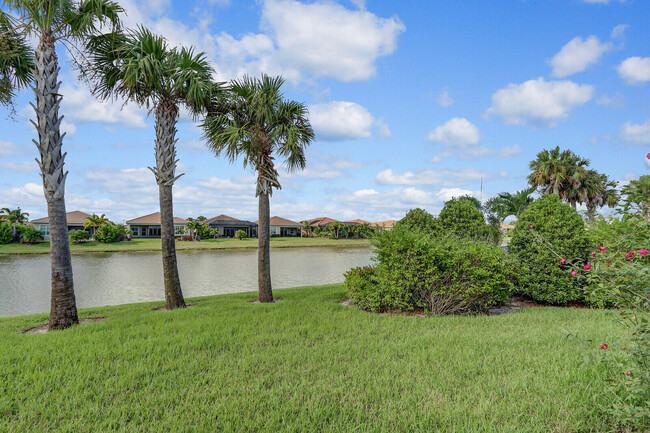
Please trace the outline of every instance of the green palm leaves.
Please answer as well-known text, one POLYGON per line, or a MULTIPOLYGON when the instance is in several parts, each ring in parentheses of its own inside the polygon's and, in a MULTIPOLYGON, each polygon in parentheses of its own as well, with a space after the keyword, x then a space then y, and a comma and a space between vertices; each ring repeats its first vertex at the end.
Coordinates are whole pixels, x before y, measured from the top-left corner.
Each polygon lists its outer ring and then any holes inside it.
POLYGON ((485 207, 493 214, 497 216, 499 222, 503 222, 507 217, 512 216, 520 217, 521 213, 535 200, 531 196, 535 191, 537 187, 531 187, 525 190, 518 191, 514 194, 505 192, 499 194, 486 202, 485 207))

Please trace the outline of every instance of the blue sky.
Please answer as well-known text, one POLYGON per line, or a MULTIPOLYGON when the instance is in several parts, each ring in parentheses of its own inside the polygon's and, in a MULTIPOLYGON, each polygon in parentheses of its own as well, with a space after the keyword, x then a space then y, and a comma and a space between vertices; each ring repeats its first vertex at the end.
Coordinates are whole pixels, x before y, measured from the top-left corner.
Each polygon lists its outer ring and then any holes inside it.
MULTIPOLYGON (((142 23, 174 44, 194 45, 213 61, 217 79, 223 81, 247 74, 282 74, 286 79, 285 96, 306 103, 318 138, 308 149, 308 167, 303 173, 281 173, 282 190, 272 195, 271 214, 298 220, 322 216, 375 221, 399 218, 416 206, 437 214, 445 200, 459 194, 473 194, 484 199, 499 192, 525 188, 528 162, 541 150, 559 145, 590 159, 592 167, 622 182, 650 173, 650 162, 644 157, 650 150, 650 8, 645 0, 590 0, 410 2, 381 1, 215 0, 203 1, 133 0, 119 2, 127 9, 126 24, 133 26, 142 23)), ((154 166, 153 123, 146 110, 131 104, 95 102, 70 68, 66 52, 60 47, 64 123, 68 176, 66 198, 68 210, 104 213, 117 222, 157 211, 157 187, 148 166, 154 166)), ((179 124, 178 147, 182 176, 174 188, 176 216, 225 215, 257 220, 254 173, 210 154, 201 139, 201 132, 186 115, 179 124)), ((40 177, 35 162, 34 130, 31 124, 30 92, 22 91, 18 97, 16 121, 0 119, 0 207, 21 207, 35 218, 47 215, 40 177)))

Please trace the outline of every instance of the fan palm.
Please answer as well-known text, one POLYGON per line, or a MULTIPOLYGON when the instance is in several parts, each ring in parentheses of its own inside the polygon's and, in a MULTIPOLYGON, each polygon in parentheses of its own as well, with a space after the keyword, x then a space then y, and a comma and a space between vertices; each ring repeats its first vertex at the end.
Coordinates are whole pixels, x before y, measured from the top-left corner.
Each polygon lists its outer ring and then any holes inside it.
MULTIPOLYGON (((34 54, 33 86, 36 102, 33 106, 36 116, 36 122, 32 121, 38 133, 38 141, 34 141, 40 153, 39 164, 43 181, 45 198, 47 202, 50 229, 52 290, 49 329, 62 329, 78 322, 68 235, 64 194, 67 174, 64 170, 64 159, 66 154, 62 152, 64 134, 59 133, 63 117, 58 115, 62 97, 59 91, 61 83, 58 77, 59 68, 56 47, 59 42, 64 42, 66 47, 73 47, 98 32, 100 27, 107 25, 120 26, 119 14, 124 11, 116 2, 108 0, 5 0, 4 5, 10 9, 17 18, 1 13, 3 23, 10 33, 35 37, 38 41, 34 54)), ((26 65, 31 61, 29 57, 16 54, 8 57, 16 65, 26 65)), ((25 53, 21 48, 18 53, 25 53)))
POLYGON ((180 106, 185 105, 193 115, 198 116, 206 110, 218 88, 212 81, 213 72, 203 52, 196 54, 192 48, 170 48, 166 40, 141 27, 128 33, 116 32, 92 38, 87 48, 90 53, 89 63, 90 77, 94 85, 93 94, 103 100, 116 97, 142 105, 155 113, 155 154, 156 166, 151 168, 159 188, 162 253, 166 308, 171 309, 185 306, 178 270, 176 255, 172 189, 175 182, 182 174, 177 175, 176 137, 180 106))
POLYGON ((0 105, 9 107, 13 110, 13 101, 16 90, 27 86, 33 78, 34 65, 33 62, 33 54, 26 41, 25 34, 13 27, 11 18, 0 10, 0 105))
POLYGON ((580 188, 587 172, 586 166, 589 164, 589 160, 580 157, 569 150, 560 151, 559 146, 554 149, 541 151, 537 156, 535 160, 530 162, 529 167, 532 171, 528 178, 529 185, 536 187, 543 194, 553 193, 559 195, 561 199, 569 202, 575 208, 581 200, 580 188))
POLYGON ((224 154, 232 162, 242 155, 244 167, 251 166, 257 171, 256 195, 259 199, 258 264, 258 289, 260 302, 273 302, 270 268, 270 217, 269 200, 274 188, 279 189, 278 173, 275 167, 273 154, 277 154, 284 158, 286 168, 290 171, 304 168, 306 163, 304 149, 314 138, 314 132, 308 120, 308 112, 304 104, 284 99, 280 89, 284 81, 281 77, 271 77, 264 75, 259 79, 247 77, 234 81, 229 87, 227 97, 217 104, 205 120, 203 125, 209 148, 218 156, 224 154))
POLYGON ((91 228, 92 232, 91 235, 95 233, 97 228, 110 223, 109 219, 105 217, 105 214, 101 214, 101 216, 94 214, 86 218, 86 221, 83 226, 86 229, 91 228))
POLYGON ((611 208, 615 207, 618 203, 620 196, 616 188, 618 183, 609 180, 605 174, 601 174, 593 170, 588 170, 587 174, 583 180, 580 192, 582 201, 587 205, 587 214, 589 221, 593 222, 595 219, 596 208, 606 206, 611 208))
POLYGON ((8 208, 2 208, 0 211, 4 213, 1 217, 2 219, 7 221, 8 223, 12 224, 13 230, 12 232, 14 237, 16 236, 16 224, 22 224, 28 221, 29 213, 24 212, 19 208, 12 210, 8 208))
POLYGON ((503 222, 507 217, 512 216, 519 217, 521 214, 534 200, 531 196, 535 191, 537 187, 531 187, 524 190, 518 191, 514 194, 505 192, 501 193, 487 201, 485 205, 486 210, 497 217, 499 222, 503 222))

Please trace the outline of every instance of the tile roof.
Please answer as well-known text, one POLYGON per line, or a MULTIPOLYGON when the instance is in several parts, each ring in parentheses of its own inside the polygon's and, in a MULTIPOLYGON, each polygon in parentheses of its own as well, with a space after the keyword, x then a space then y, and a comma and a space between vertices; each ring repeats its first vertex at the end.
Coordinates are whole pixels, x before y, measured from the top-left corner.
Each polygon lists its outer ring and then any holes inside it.
POLYGON ((371 224, 370 222, 365 220, 360 219, 356 219, 354 220, 344 221, 344 223, 362 224, 371 224))
POLYGON ((306 220, 309 221, 312 227, 323 227, 328 225, 334 222, 338 222, 337 220, 327 217, 322 217, 313 219, 310 220, 306 220))
POLYGON ((225 215, 220 215, 215 217, 204 220, 202 223, 207 225, 211 224, 220 225, 255 225, 257 224, 250 221, 244 220, 239 220, 235 218, 225 215))
MULTIPOLYGON (((68 212, 66 215, 68 225, 75 224, 83 224, 86 222, 86 218, 91 216, 91 215, 81 211, 76 211, 68 212)), ((36 223, 37 224, 49 224, 49 217, 45 217, 35 220, 31 221, 32 224, 36 223)))
POLYGON ((274 216, 270 218, 270 225, 283 226, 303 226, 300 223, 280 217, 276 216, 274 216))
POLYGON ((370 224, 373 226, 377 227, 390 228, 394 227, 394 225, 398 222, 395 220, 386 220, 388 221, 377 222, 370 224))
MULTIPOLYGON (((128 224, 145 224, 160 225, 161 223, 160 212, 156 212, 151 214, 139 217, 125 222, 128 224)), ((183 218, 174 217, 174 224, 186 224, 189 222, 183 218)))

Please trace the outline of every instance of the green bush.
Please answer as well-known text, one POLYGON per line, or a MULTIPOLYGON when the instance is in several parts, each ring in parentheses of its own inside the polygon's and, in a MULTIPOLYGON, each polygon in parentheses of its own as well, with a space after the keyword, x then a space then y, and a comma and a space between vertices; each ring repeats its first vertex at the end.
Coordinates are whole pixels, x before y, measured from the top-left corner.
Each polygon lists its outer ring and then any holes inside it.
POLYGON ((581 289, 578 279, 572 276, 566 266, 562 266, 558 263, 561 258, 586 261, 589 251, 589 243, 582 218, 569 204, 562 203, 556 194, 546 194, 526 208, 516 223, 509 249, 520 263, 519 293, 534 300, 558 304, 584 299, 584 293, 581 289))
POLYGON ((43 240, 43 234, 39 231, 32 227, 28 226, 22 226, 20 233, 20 243, 27 243, 31 244, 39 242, 43 240))
POLYGON ((395 227, 403 227, 413 231, 417 231, 425 233, 430 233, 438 231, 440 227, 438 222, 434 216, 420 208, 416 208, 410 210, 405 217, 398 221, 395 225, 395 227))
POLYGON ((100 226, 92 237, 97 241, 103 243, 110 243, 117 242, 122 231, 118 226, 111 224, 100 226))
POLYGON ((513 288, 514 266, 508 262, 502 249, 492 245, 433 233, 429 234, 410 230, 402 226, 384 233, 373 240, 377 263, 374 272, 357 270, 347 275, 346 281, 350 296, 359 307, 373 311, 398 310, 425 310, 434 314, 460 313, 487 306, 506 299, 513 288))
POLYGON ((235 233, 235 238, 240 240, 247 239, 247 235, 245 231, 243 230, 237 230, 235 233))
POLYGON ((481 210, 477 207, 478 200, 468 196, 462 196, 453 198, 446 202, 439 215, 438 220, 443 233, 459 237, 475 239, 488 239, 490 233, 483 214, 481 210))
POLYGON ((12 242, 13 238, 13 230, 11 224, 10 224, 6 222, 0 222, 0 244, 7 244, 12 242))
POLYGON ((74 230, 74 229, 69 231, 69 239, 71 243, 77 244, 89 240, 90 236, 90 235, 87 231, 83 230, 74 230))

